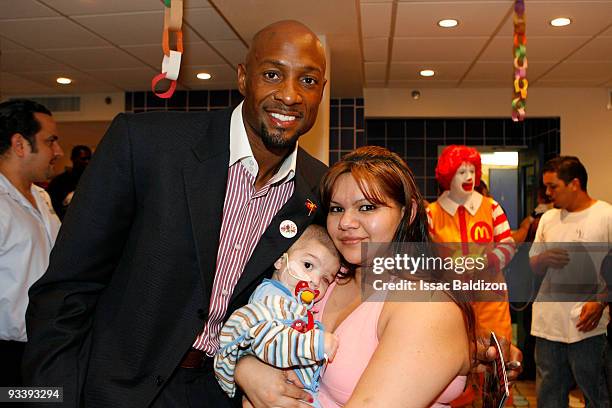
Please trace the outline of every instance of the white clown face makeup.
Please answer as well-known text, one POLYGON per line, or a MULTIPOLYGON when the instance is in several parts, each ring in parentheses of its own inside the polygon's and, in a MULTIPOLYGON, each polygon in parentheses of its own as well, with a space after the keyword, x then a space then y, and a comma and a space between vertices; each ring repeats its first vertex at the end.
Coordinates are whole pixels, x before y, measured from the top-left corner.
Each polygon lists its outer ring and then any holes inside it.
POLYGON ((465 162, 464 161, 457 170, 451 182, 450 189, 452 195, 456 197, 464 197, 466 198, 470 196, 474 190, 476 175, 475 165, 465 162))

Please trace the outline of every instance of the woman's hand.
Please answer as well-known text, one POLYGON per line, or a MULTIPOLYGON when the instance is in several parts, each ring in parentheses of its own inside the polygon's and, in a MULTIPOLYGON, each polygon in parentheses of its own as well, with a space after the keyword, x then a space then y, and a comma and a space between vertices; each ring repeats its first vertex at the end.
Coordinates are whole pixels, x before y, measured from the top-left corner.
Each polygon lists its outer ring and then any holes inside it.
POLYGON ((300 381, 292 370, 282 370, 271 366, 251 356, 245 356, 239 360, 235 373, 235 379, 238 386, 243 390, 246 395, 247 399, 243 399, 243 407, 266 408, 271 407, 294 408, 308 408, 311 406, 299 400, 312 402, 312 396, 303 390, 300 381))

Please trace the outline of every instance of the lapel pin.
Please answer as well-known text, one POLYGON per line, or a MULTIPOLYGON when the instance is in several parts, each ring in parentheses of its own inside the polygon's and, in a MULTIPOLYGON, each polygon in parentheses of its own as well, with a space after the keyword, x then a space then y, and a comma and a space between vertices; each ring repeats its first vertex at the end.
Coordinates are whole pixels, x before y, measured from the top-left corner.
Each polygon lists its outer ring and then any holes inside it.
POLYGON ((317 209, 317 205, 309 199, 307 199, 305 204, 307 209, 308 209, 308 216, 311 216, 311 213, 317 209))
POLYGON ((282 236, 286 238, 292 238, 296 236, 297 232, 297 226, 293 221, 289 220, 285 220, 281 222, 279 229, 282 236))

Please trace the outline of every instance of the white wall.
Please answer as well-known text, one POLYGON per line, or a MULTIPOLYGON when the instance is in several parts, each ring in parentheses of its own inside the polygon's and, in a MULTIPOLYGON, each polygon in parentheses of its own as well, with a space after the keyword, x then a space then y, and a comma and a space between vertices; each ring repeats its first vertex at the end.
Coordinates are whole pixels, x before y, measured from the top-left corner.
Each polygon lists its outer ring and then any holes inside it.
POLYGON ((63 121, 58 123, 59 142, 64 152, 64 156, 60 159, 56 165, 56 169, 62 171, 66 167, 71 167, 70 154, 73 147, 77 145, 85 145, 89 147, 94 151, 111 123, 110 121, 79 121, 69 122, 63 121))
POLYGON ((81 99, 81 108, 80 112, 56 112, 52 114, 57 122, 93 121, 110 121, 119 113, 125 111, 125 95, 123 92, 107 93, 83 94, 79 95, 81 99), (110 103, 106 103, 106 97, 110 98, 110 103))
MULTIPOLYGON (((578 156, 586 167, 589 174, 588 192, 594 197, 612 202, 612 110, 607 109, 608 91, 603 88, 570 88, 566 89, 529 87, 527 106, 527 117, 561 117, 561 154, 578 156)), ((413 117, 510 117, 511 109, 511 89, 502 88, 480 89, 420 89, 422 97, 418 100, 411 99, 411 89, 366 88, 364 92, 366 118, 379 117, 391 118, 396 117, 408 118, 413 117)))

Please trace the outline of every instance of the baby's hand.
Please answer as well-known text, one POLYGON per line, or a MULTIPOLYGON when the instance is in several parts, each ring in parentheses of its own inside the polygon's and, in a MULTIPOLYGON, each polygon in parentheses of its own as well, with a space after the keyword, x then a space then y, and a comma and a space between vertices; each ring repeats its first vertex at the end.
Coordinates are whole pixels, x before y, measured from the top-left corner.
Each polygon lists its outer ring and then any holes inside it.
POLYGON ((333 361, 335 355, 338 348, 339 343, 339 339, 337 335, 333 333, 328 332, 324 332, 324 352, 327 358, 330 362, 333 361))

